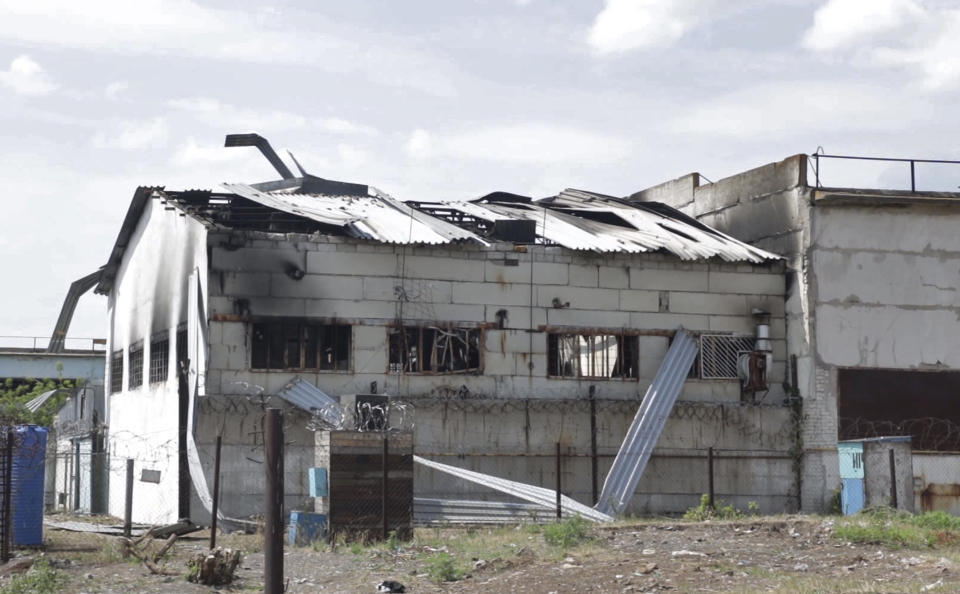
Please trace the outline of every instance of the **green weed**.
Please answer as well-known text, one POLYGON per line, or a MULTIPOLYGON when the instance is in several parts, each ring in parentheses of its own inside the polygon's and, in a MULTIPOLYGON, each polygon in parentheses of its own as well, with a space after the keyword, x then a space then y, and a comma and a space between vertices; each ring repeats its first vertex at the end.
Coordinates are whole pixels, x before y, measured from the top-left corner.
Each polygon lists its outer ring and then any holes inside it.
POLYGON ((451 582, 461 580, 465 575, 464 570, 458 567, 449 553, 444 552, 440 552, 430 556, 427 561, 427 573, 431 580, 439 584, 445 582, 451 582))
POLYGON ((914 515, 884 507, 871 507, 863 510, 855 516, 846 517, 838 521, 834 528, 834 537, 854 543, 882 544, 894 547, 917 548, 933 547, 938 544, 957 542, 960 538, 960 518, 954 517, 942 512, 931 512, 918 515, 914 515))
POLYGON ((12 577, 9 582, 0 587, 0 594, 53 594, 60 591, 66 580, 64 574, 53 567, 45 560, 41 559, 35 562, 27 572, 12 577))
POLYGON ((591 535, 587 521, 578 516, 574 516, 566 520, 560 522, 549 524, 544 526, 542 531, 544 539, 548 544, 564 549, 570 548, 580 544, 585 541, 590 539, 591 535))
MULTIPOLYGON (((709 503, 709 496, 703 493, 699 506, 688 509, 684 514, 684 519, 694 521, 703 521, 713 519, 735 519, 743 517, 743 513, 731 505, 723 505, 723 502, 717 502, 712 508, 709 503)), ((752 502, 754 506, 750 508, 752 513, 757 507, 755 502, 752 502)))

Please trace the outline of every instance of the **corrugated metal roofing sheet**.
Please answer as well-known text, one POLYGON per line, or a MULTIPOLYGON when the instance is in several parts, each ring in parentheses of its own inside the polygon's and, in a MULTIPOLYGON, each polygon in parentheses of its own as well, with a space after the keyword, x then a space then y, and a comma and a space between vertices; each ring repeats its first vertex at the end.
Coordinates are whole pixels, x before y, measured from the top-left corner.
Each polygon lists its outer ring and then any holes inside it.
POLYGON ((468 240, 487 245, 482 228, 468 224, 466 220, 481 220, 489 226, 496 220, 526 220, 535 222, 537 237, 544 242, 582 251, 636 253, 665 250, 687 261, 717 257, 729 261, 761 262, 780 258, 722 233, 664 204, 636 202, 579 190, 566 190, 557 196, 535 201, 498 192, 475 201, 415 202, 405 203, 366 185, 366 195, 340 193, 329 181, 322 186, 296 185, 296 180, 286 180, 276 187, 230 183, 222 185, 231 192, 266 207, 343 229, 354 237, 395 244, 441 244, 468 240), (444 216, 451 211, 458 212, 459 216, 444 216))
POLYGON ((311 383, 300 378, 295 378, 287 384, 275 395, 291 404, 322 419, 326 424, 335 429, 343 428, 343 416, 339 402, 328 395, 311 383))
POLYGON ((265 192, 244 184, 226 183, 222 186, 236 194, 270 208, 311 219, 324 224, 344 227, 354 237, 398 244, 442 244, 457 241, 472 240, 485 245, 485 241, 474 233, 418 211, 384 193, 371 188, 369 196, 309 194, 286 191, 265 192))
POLYGON ((629 503, 694 361, 698 350, 695 338, 680 327, 677 331, 670 347, 639 408, 606 478, 596 508, 603 513, 620 513, 629 503))

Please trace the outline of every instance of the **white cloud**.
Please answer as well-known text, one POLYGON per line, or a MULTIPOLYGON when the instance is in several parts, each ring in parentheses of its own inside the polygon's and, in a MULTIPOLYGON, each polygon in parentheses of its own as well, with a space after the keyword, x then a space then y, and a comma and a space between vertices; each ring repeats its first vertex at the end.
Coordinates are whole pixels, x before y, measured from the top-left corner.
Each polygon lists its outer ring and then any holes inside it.
POLYGON ((667 125, 667 133, 697 136, 711 136, 732 139, 758 140, 775 136, 781 139, 807 137, 812 133, 824 133, 840 130, 847 132, 881 131, 901 129, 916 122, 927 110, 922 99, 907 96, 887 88, 855 83, 829 83, 814 81, 795 81, 770 83, 749 87, 718 97, 680 115, 667 125))
POLYGON ((165 146, 169 132, 166 121, 159 116, 144 120, 124 120, 113 123, 110 130, 96 133, 92 139, 93 147, 104 149, 115 149, 131 151, 165 146))
POLYGON ((350 134, 375 135, 377 129, 338 118, 312 118, 290 112, 279 110, 256 110, 223 103, 216 99, 203 97, 172 99, 166 103, 175 109, 192 114, 196 119, 208 125, 230 133, 256 131, 266 134, 294 130, 300 131, 312 128, 317 128, 332 133, 345 135, 350 134))
POLYGON ((429 157, 432 151, 433 140, 431 135, 427 130, 417 128, 413 131, 410 136, 404 147, 408 155, 414 158, 425 158, 429 157))
POLYGON ((828 0, 825 4, 816 10, 812 27, 804 35, 802 43, 806 48, 817 51, 825 51, 845 48, 890 32, 896 31, 924 17, 924 9, 913 0, 828 0))
POLYGON ((0 84, 11 89, 17 94, 29 96, 37 96, 46 95, 56 90, 58 86, 51 79, 44 69, 36 62, 27 55, 21 55, 12 60, 8 70, 0 72, 0 84))
POLYGON ((804 35, 802 44, 806 49, 828 56, 846 57, 857 63, 878 67, 903 69, 909 74, 918 75, 927 89, 937 90, 957 87, 960 83, 960 62, 955 57, 960 54, 960 9, 944 4, 927 4, 912 0, 829 0, 816 11, 813 24, 804 35))
POLYGON ((173 164, 180 167, 200 165, 231 163, 237 163, 250 156, 237 148, 226 148, 221 145, 210 145, 200 144, 192 137, 188 137, 184 143, 177 149, 171 160, 173 164))
POLYGON ((307 28, 300 27, 303 15, 293 14, 289 18, 275 10, 248 11, 205 7, 192 0, 103 0, 91 2, 76 2, 69 0, 0 0, 0 41, 19 44, 75 48, 130 55, 145 54, 246 62, 308 65, 327 72, 350 74, 355 73, 382 84, 417 89, 426 93, 445 96, 455 95, 456 91, 448 76, 452 70, 449 63, 438 57, 420 50, 403 37, 352 29, 340 23, 323 22, 318 15, 307 28))
POLYGON ((108 84, 104 89, 104 97, 111 101, 116 101, 120 100, 129 87, 128 83, 124 81, 115 81, 108 84))
POLYGON ((630 144, 622 139, 575 127, 541 122, 524 122, 526 123, 488 125, 443 135, 437 135, 418 128, 412 133, 405 147, 408 155, 419 158, 442 157, 453 157, 466 160, 491 161, 525 164, 606 164, 621 160, 630 153, 630 144))
POLYGON ((713 0, 606 0, 604 8, 597 16, 588 34, 587 41, 600 54, 616 53, 637 49, 667 46, 675 42, 704 19, 709 8, 714 4, 713 0))

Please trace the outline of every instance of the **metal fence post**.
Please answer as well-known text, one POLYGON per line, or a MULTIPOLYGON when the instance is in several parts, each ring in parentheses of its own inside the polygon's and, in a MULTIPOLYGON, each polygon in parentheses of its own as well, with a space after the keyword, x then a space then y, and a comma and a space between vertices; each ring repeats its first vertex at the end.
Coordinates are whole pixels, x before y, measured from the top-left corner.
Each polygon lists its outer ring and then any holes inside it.
POLYGON ((561 489, 562 485, 561 478, 561 445, 559 441, 556 444, 556 517, 559 521, 562 517, 562 510, 561 489))
POLYGON ((713 448, 709 446, 708 451, 708 504, 711 509, 715 509, 714 473, 714 459, 713 448))
MULTIPOLYGON (((132 520, 133 477, 134 467, 134 460, 129 458, 126 461, 126 483, 124 521, 123 533, 125 537, 129 538, 131 536, 132 520)), ((78 493, 79 491, 79 484, 78 487, 78 493)))
POLYGON ((383 440, 381 493, 382 539, 387 541, 389 529, 388 508, 388 462, 389 448, 387 435, 384 432, 383 440))
POLYGON ((213 480, 214 482, 211 515, 210 538, 210 549, 213 550, 216 546, 216 540, 218 507, 220 480, 220 468, 221 454, 222 436, 218 435, 216 439, 216 443, 214 463, 214 475, 213 480))
POLYGON ((283 482, 283 415, 279 409, 267 408, 264 420, 265 466, 266 482, 264 520, 264 594, 283 594, 283 482))
POLYGON ((599 496, 598 483, 598 463, 597 442, 596 409, 595 385, 589 386, 590 416, 591 452, 591 475, 592 501, 594 504, 598 503, 599 496))
POLYGON ((892 447, 889 451, 890 482, 891 480, 890 493, 891 508, 898 509, 897 488, 895 453, 892 447))

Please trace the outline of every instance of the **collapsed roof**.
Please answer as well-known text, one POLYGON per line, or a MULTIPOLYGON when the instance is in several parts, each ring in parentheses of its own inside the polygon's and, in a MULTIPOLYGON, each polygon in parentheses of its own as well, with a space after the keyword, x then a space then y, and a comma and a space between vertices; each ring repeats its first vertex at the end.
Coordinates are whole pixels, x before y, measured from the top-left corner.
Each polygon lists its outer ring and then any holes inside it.
MULTIPOLYGON (((497 241, 561 246, 572 250, 611 253, 668 252, 686 261, 716 258, 731 262, 759 263, 780 259, 777 255, 752 246, 708 226, 666 204, 633 200, 570 188, 555 196, 539 199, 498 191, 473 200, 422 201, 397 199, 369 185, 328 180, 306 173, 297 163, 301 176, 296 177, 285 167, 275 166, 284 179, 256 184, 224 183, 225 193, 208 190, 169 191, 162 188, 138 188, 96 290, 100 293, 108 293, 128 243, 148 199, 157 199, 214 229, 286 233, 337 235, 390 244, 409 245, 432 245, 469 242, 485 245, 497 241)), ((254 135, 229 135, 226 146, 258 146, 271 162, 282 163, 263 138, 254 135)))

